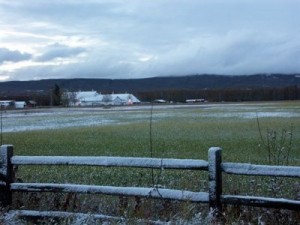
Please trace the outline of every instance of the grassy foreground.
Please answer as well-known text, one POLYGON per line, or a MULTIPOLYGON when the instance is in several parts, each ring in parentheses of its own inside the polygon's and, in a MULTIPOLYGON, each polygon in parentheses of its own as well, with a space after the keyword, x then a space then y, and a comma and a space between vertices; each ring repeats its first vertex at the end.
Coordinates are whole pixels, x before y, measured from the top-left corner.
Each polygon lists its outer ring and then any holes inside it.
MULTIPOLYGON (((215 146, 222 147, 224 160, 227 161, 263 163, 267 156, 265 150, 259 147, 261 143, 256 114, 260 123, 262 134, 266 139, 267 129, 273 129, 279 133, 284 129, 290 132, 292 125, 293 141, 293 148, 291 154, 291 164, 299 164, 300 153, 297 149, 300 143, 300 102, 278 102, 280 103, 256 104, 251 103, 240 105, 222 105, 194 108, 165 108, 153 109, 152 120, 152 148, 154 157, 161 157, 206 159, 208 147, 215 146), (286 117, 277 116, 265 117, 265 113, 277 113, 278 111, 284 113, 289 112, 298 113, 298 116, 286 117)), ((149 136, 150 130, 150 111, 145 110, 141 112, 137 110, 137 114, 144 116, 142 121, 135 122, 131 119, 128 123, 86 127, 80 127, 61 129, 44 130, 9 133, 4 133, 3 142, 15 145, 16 155, 95 155, 118 156, 150 156, 150 140, 149 136)), ((133 111, 121 111, 112 116, 118 117, 120 113, 126 121, 127 114, 132 118, 133 111)), ((111 119, 113 112, 108 110, 105 115, 111 119)))
MULTIPOLYGON (((153 157, 164 158, 174 158, 207 159, 208 149, 213 146, 220 146, 223 150, 223 161, 242 162, 264 164, 268 162, 268 152, 262 145, 257 122, 257 117, 259 120, 261 133, 265 141, 270 128, 278 133, 278 142, 280 135, 284 129, 292 134, 292 146, 289 156, 289 165, 300 165, 300 102, 289 102, 259 103, 209 105, 204 107, 178 108, 153 108, 151 129, 152 137, 150 141, 150 109, 136 110, 139 120, 133 121, 135 111, 122 111, 118 113, 107 110, 104 114, 109 119, 122 116, 125 123, 87 127, 75 127, 71 128, 8 133, 4 133, 3 140, 8 144, 13 144, 15 148, 15 155, 70 155, 150 157, 150 142, 152 143, 152 151, 153 157), (293 116, 281 116, 286 113, 294 113, 293 116), (126 114, 132 119, 126 123, 126 114)), ((79 167, 30 167, 25 166, 19 169, 18 177, 27 182, 48 182, 75 183, 128 186, 151 186, 159 184, 168 188, 175 188, 196 191, 206 191, 208 178, 206 172, 184 171, 154 171, 154 177, 151 176, 150 170, 134 169, 79 167)), ((280 182, 280 190, 276 192, 270 188, 274 182, 268 178, 233 176, 225 175, 224 180, 224 192, 228 193, 273 196, 295 198, 300 194, 299 181, 286 179, 280 182)), ((77 210, 86 211, 96 208, 96 211, 105 211, 101 203, 94 203, 85 208, 82 206, 77 210)), ((189 211, 186 215, 192 215, 200 208, 183 206, 184 210, 176 209, 174 213, 189 211)), ((105 209, 111 213, 115 201, 111 199, 111 206, 105 209)), ((34 207, 40 209, 44 207, 40 205, 34 207)))

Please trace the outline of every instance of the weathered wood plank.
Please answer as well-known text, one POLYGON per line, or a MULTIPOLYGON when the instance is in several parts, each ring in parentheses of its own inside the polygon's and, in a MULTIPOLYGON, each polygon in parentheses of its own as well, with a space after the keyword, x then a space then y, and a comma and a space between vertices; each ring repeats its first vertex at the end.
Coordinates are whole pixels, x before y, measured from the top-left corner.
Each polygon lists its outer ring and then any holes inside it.
POLYGON ((179 190, 156 188, 132 187, 126 187, 104 186, 85 185, 69 184, 64 184, 42 183, 11 183, 11 191, 37 192, 70 192, 74 193, 97 194, 115 195, 122 196, 137 196, 149 198, 175 200, 182 201, 199 202, 208 203, 208 193, 204 192, 195 192, 179 190))
POLYGON ((12 156, 13 158, 13 146, 11 145, 2 145, 0 151, 0 168, 1 180, 6 181, 4 182, 9 182, 13 180, 13 167, 11 161, 12 156))
POLYGON ((180 169, 203 170, 208 170, 208 162, 204 160, 178 159, 171 159, 149 158, 127 157, 99 157, 69 156, 14 156, 12 159, 12 163, 15 165, 77 165, 94 166, 117 167, 137 167, 141 168, 168 169, 180 169))
POLYGON ((213 148, 210 148, 208 153, 209 171, 209 205, 210 209, 212 209, 216 215, 221 214, 222 210, 222 206, 221 202, 220 197, 222 193, 222 172, 221 168, 222 156, 221 154, 222 152, 221 148, 215 147, 211 147, 213 148))
POLYGON ((300 179, 300 167, 294 166, 277 166, 261 165, 257 165, 245 163, 223 163, 221 164, 223 172, 230 174, 249 175, 270 176, 292 177, 299 177, 300 179))
POLYGON ((253 206, 271 208, 278 208, 294 210, 300 210, 300 201, 281 198, 270 198, 253 196, 249 196, 229 195, 222 195, 221 198, 222 203, 226 204, 241 205, 253 206))
POLYGON ((13 146, 11 145, 2 145, 0 151, 0 161, 1 181, 3 181, 0 185, 0 205, 3 206, 7 206, 11 204, 12 200, 12 193, 10 189, 10 185, 14 180, 14 175, 13 166, 11 162, 11 158, 13 157, 13 146))

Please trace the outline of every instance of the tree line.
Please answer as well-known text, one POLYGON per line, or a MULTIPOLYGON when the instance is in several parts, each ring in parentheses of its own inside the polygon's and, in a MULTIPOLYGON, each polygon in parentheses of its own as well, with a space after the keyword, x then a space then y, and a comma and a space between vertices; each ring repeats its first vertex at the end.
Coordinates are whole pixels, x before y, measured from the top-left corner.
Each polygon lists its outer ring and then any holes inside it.
POLYGON ((153 91, 135 92, 136 96, 140 98, 140 100, 150 102, 156 99, 163 99, 167 101, 180 102, 184 102, 188 99, 197 99, 201 98, 211 102, 216 102, 229 101, 234 102, 239 101, 265 101, 288 100, 300 100, 300 87, 294 85, 292 86, 277 88, 264 87, 258 88, 235 88, 213 89, 203 89, 195 90, 183 89, 179 89, 159 90, 153 91))
MULTIPOLYGON (((291 85, 293 86, 281 87, 240 88, 200 89, 165 89, 145 91, 128 91, 135 95, 141 102, 151 102, 157 99, 162 99, 171 102, 186 102, 187 99, 204 99, 210 102, 221 102, 226 101, 230 102, 253 101, 267 101, 290 100, 300 100, 300 87, 296 85, 291 85)), ((16 94, 10 93, 0 93, 0 100, 4 100, 27 101, 34 100, 38 106, 54 106, 67 105, 67 100, 63 98, 63 93, 67 91, 56 84, 53 88, 45 92, 29 92, 16 94)), ((105 90, 101 90, 101 93, 105 93, 105 90)))

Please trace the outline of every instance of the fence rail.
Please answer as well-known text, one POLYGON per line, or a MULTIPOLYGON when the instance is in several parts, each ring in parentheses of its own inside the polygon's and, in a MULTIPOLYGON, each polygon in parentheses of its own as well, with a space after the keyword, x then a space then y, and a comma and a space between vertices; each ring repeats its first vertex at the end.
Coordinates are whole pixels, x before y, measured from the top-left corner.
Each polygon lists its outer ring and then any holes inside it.
POLYGON ((64 156, 13 156, 11 159, 12 164, 17 165, 78 165, 93 166, 116 167, 134 167, 143 168, 166 169, 178 169, 201 170, 208 170, 208 162, 204 160, 178 159, 171 159, 149 158, 127 157, 96 157, 64 156))
POLYGON ((300 178, 300 167, 292 166, 275 166, 261 165, 257 165, 245 163, 222 163, 222 171, 229 174, 247 175, 264 176, 272 176, 289 177, 300 178))
MULTIPOLYGON (((116 195, 121 196, 129 196, 195 202, 208 203, 210 209, 213 209, 216 215, 222 213, 222 204, 244 205, 261 207, 282 208, 294 210, 300 210, 300 201, 280 198, 270 198, 254 196, 228 195, 222 193, 222 173, 241 175, 262 176, 276 176, 296 178, 300 178, 300 167, 294 166, 277 166, 257 165, 242 163, 238 163, 222 162, 221 152, 221 148, 215 147, 210 148, 208 152, 208 161, 202 160, 180 159, 139 158, 129 157, 90 157, 68 156, 13 156, 13 146, 4 144, 1 148, 0 175, 0 180, 2 183, 0 186, 0 204, 6 206, 12 204, 12 194, 15 192, 64 192, 94 194, 116 195), (131 167, 142 168, 165 169, 196 170, 201 170, 208 171, 209 184, 209 188, 208 192, 197 192, 151 187, 124 187, 106 186, 48 183, 16 183, 14 180, 14 173, 13 166, 18 165, 75 165, 113 167, 131 167)), ((28 210, 22 210, 22 214, 35 215, 39 213, 28 210)), ((65 215, 56 212, 52 215, 65 215)), ((48 211, 48 215, 52 214, 48 211)), ((40 215, 44 214, 41 211, 40 215)))
POLYGON ((242 205, 253 206, 271 208, 281 208, 293 210, 299 210, 300 208, 300 201, 278 198, 272 198, 262 197, 250 196, 230 195, 221 195, 222 202, 233 205, 242 205))
POLYGON ((155 188, 133 187, 126 187, 104 186, 88 185, 66 184, 37 183, 15 183, 11 184, 11 191, 36 192, 65 192, 91 194, 104 194, 108 195, 129 196, 134 196, 151 198, 184 201, 209 203, 208 193, 204 192, 196 192, 177 190, 161 188, 155 188))

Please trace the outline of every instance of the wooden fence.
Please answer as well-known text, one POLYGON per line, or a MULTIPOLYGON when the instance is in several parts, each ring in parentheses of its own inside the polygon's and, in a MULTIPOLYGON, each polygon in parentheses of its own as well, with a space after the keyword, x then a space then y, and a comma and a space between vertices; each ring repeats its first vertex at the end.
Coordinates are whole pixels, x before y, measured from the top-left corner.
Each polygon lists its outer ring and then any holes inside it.
MULTIPOLYGON (((260 207, 281 208, 293 210, 300 210, 300 201, 280 198, 272 198, 252 196, 228 195, 222 193, 222 173, 242 175, 287 177, 294 178, 300 178, 300 167, 294 166, 277 166, 257 165, 242 163, 238 163, 222 162, 221 152, 221 148, 215 147, 210 148, 208 152, 208 161, 202 160, 180 159, 174 159, 119 157, 89 157, 67 156, 13 156, 13 145, 1 145, 0 178, 1 182, 0 191, 0 203, 4 206, 9 206, 12 202, 12 196, 14 192, 55 192, 97 194, 124 196, 130 196, 183 201, 203 203, 208 203, 209 208, 213 210, 218 215, 222 210, 222 204, 244 205, 260 207), (20 165, 75 165, 113 167, 131 167, 142 168, 165 169, 196 170, 201 170, 208 171, 209 183, 209 188, 208 192, 197 192, 151 187, 126 187, 104 186, 69 184, 45 183, 16 183, 14 177, 14 167, 20 165)), ((40 217, 50 216, 59 217, 67 216, 73 213, 59 212, 45 212, 26 210, 18 210, 18 214, 23 216, 40 217)), ((110 219, 115 218, 111 216, 94 215, 95 218, 110 219)))

